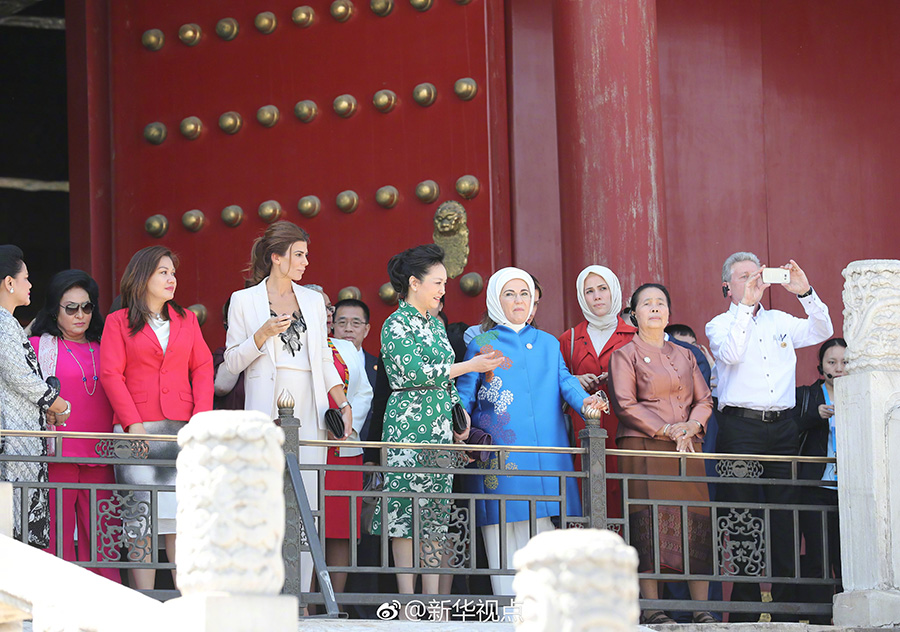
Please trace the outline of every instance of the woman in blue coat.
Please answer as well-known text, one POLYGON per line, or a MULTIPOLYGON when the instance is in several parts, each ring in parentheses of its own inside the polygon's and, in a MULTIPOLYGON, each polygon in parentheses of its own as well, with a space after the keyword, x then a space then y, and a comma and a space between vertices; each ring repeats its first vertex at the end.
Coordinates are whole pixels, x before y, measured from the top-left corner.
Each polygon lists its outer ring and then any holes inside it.
MULTIPOLYGON (((463 406, 471 415, 472 425, 490 434, 497 445, 570 447, 561 406, 564 401, 576 409, 606 407, 598 397, 588 395, 575 377, 570 374, 563 360, 558 342, 552 335, 525 324, 533 306, 534 288, 531 274, 512 267, 499 270, 490 278, 486 296, 488 317, 494 325, 470 341, 465 358, 501 350, 506 360, 493 372, 464 374, 458 378, 457 388, 463 406)), ((485 476, 468 476, 471 491, 492 494, 512 494, 530 498, 560 495, 559 477, 499 476, 485 471, 485 476)), ((529 541, 529 501, 506 502, 506 559, 503 568, 512 569, 512 555, 529 541)), ((500 501, 484 500, 476 504, 477 525, 482 527, 488 561, 492 569, 500 569, 500 501)), ((528 453, 514 452, 507 455, 505 469, 573 471, 573 461, 570 454, 528 453)), ((560 515, 560 502, 540 501, 536 503, 536 534, 554 528, 550 517, 560 515)), ((566 516, 581 516, 581 504, 575 478, 566 478, 566 516)), ((512 595, 512 575, 492 576, 494 595, 512 595)), ((481 466, 487 469, 500 469, 497 455, 481 466)))

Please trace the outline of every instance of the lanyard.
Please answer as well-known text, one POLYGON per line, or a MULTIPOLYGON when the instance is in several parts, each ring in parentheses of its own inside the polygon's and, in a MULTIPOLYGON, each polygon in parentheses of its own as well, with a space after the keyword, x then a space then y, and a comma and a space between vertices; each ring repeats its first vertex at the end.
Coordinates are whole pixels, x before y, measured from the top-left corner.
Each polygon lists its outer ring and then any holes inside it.
MULTIPOLYGON (((832 450, 836 457, 836 431, 834 414, 829 419, 829 433, 832 446, 832 450)), ((831 406, 832 404, 824 381, 821 386, 824 396, 826 405, 831 406)), ((836 463, 835 465, 835 471, 836 469, 836 463)))

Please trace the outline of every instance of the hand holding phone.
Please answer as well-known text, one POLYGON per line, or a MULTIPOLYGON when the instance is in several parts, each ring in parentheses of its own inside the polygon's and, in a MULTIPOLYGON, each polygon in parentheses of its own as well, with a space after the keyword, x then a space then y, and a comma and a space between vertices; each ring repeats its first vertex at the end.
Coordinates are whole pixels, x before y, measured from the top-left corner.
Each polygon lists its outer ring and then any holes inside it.
POLYGON ((762 280, 764 284, 786 284, 790 282, 790 273, 788 270, 781 268, 764 268, 762 271, 762 280))

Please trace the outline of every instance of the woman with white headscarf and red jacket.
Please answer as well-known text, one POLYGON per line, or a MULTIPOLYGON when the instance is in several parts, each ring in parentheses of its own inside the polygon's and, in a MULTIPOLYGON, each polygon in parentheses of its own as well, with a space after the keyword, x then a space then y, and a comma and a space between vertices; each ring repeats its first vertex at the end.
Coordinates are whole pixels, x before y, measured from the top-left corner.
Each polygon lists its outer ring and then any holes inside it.
MULTIPOLYGON (((578 301, 585 319, 573 328, 564 332, 560 339, 560 347, 567 367, 588 393, 593 394, 602 390, 609 396, 607 383, 610 359, 613 352, 631 341, 638 330, 618 317, 622 307, 622 290, 617 276, 608 268, 598 265, 589 265, 581 271, 576 282, 578 301)), ((621 484, 616 480, 607 480, 607 516, 611 518, 623 518, 621 484)), ((618 419, 613 412, 603 416, 602 427, 607 431, 606 450, 616 449, 615 439, 618 427, 618 419)), ((568 411, 572 421, 574 445, 578 447, 578 434, 586 426, 583 419, 575 409, 568 411)), ((618 473, 617 456, 607 455, 607 473, 618 473)), ((580 470, 580 455, 575 455, 575 468, 580 470)))

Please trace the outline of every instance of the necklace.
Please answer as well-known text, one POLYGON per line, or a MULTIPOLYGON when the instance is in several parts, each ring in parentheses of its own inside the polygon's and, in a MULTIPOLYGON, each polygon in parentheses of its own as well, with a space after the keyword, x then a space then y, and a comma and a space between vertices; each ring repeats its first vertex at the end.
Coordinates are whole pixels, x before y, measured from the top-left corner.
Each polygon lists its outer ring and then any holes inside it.
POLYGON ((98 378, 95 360, 94 351, 90 342, 88 342, 88 347, 91 358, 93 372, 92 385, 91 390, 88 390, 87 379, 84 369, 72 350, 68 346, 65 340, 61 338, 64 347, 81 371, 83 385, 87 394, 92 397, 96 391, 98 378))

